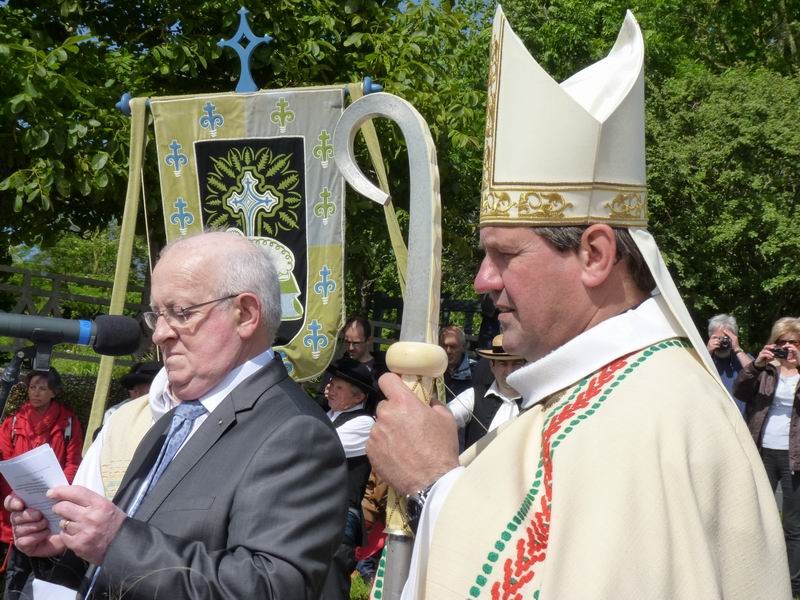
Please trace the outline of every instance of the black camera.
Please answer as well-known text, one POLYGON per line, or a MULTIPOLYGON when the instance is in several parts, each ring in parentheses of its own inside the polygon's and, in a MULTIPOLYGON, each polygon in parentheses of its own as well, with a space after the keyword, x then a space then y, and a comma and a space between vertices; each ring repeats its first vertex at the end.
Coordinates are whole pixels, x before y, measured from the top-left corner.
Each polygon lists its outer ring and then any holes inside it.
POLYGON ((719 349, 722 350, 726 350, 731 348, 731 340, 729 336, 725 335, 720 338, 719 345, 719 349))
POLYGON ((788 350, 789 349, 775 346, 772 350, 772 354, 777 358, 784 359, 788 359, 788 350))

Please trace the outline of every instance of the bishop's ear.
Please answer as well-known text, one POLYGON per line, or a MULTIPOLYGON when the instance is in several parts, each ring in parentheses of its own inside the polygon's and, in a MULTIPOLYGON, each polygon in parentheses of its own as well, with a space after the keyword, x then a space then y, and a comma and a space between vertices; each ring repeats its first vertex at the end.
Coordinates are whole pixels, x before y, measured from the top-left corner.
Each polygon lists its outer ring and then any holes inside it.
POLYGON ((593 288, 601 285, 607 281, 616 263, 616 239, 614 231, 610 226, 603 224, 592 224, 582 234, 578 256, 581 268, 581 280, 586 287, 593 288))

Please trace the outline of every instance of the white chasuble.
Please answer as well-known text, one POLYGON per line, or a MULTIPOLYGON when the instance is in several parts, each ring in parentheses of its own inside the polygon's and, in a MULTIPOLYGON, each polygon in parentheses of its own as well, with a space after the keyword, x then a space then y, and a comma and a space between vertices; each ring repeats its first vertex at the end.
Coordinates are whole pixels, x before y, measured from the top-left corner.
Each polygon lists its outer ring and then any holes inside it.
POLYGON ((462 599, 520 600, 587 600, 591 599, 640 600, 789 598, 789 581, 784 542, 776 508, 760 459, 737 410, 685 341, 675 338, 658 342, 614 360, 578 382, 534 405, 496 435, 489 436, 453 485, 435 522, 425 573, 413 596, 433 600, 462 599))

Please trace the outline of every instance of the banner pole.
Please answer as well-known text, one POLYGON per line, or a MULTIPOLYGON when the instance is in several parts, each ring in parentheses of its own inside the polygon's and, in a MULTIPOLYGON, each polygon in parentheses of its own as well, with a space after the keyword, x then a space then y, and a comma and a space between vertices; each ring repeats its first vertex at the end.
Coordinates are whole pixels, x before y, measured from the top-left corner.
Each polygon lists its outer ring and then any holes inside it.
MULTIPOLYGON (((108 314, 122 315, 124 308, 131 262, 141 190, 141 172, 144 152, 147 124, 145 98, 133 98, 130 103, 132 115, 131 124, 128 183, 122 220, 114 280, 108 314)), ((93 440, 93 432, 101 426, 112 375, 114 357, 102 355, 96 383, 89 420, 87 427, 83 452, 87 451, 93 440)))

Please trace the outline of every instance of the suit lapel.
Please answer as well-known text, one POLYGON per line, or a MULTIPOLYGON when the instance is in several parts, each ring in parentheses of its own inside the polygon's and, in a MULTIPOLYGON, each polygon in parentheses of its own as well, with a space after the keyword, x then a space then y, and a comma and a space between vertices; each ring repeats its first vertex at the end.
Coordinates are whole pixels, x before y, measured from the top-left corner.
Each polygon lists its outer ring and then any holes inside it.
MULTIPOLYGON (((162 475, 157 484, 148 494, 135 514, 137 520, 147 521, 185 476, 228 430, 237 419, 237 414, 250 409, 262 395, 279 381, 287 376, 285 369, 280 361, 272 361, 247 379, 234 389, 205 420, 199 428, 186 443, 162 475)), ((150 464, 156 459, 152 457, 150 464)))

